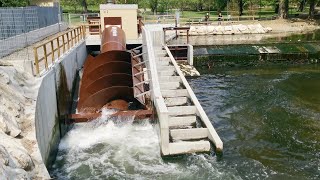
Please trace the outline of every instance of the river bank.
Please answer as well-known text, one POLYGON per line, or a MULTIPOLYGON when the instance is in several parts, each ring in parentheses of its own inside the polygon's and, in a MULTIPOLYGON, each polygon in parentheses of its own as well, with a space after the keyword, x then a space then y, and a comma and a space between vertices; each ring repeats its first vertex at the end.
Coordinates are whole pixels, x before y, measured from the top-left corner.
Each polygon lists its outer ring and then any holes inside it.
MULTIPOLYGON (((319 30, 320 30, 320 27, 317 22, 313 21, 283 20, 272 20, 268 21, 252 21, 236 22, 229 24, 225 23, 221 25, 235 25, 239 24, 246 25, 259 24, 264 27, 269 27, 273 30, 267 33, 259 34, 231 34, 221 35, 223 34, 217 35, 209 35, 189 36, 189 44, 196 46, 201 45, 201 46, 210 45, 218 45, 241 44, 256 44, 270 42, 278 43, 286 40, 286 37, 295 36, 297 37, 291 41, 300 42, 305 40, 307 41, 312 40, 313 32, 319 30), (311 37, 307 39, 303 39, 305 34, 310 34, 311 37)), ((170 44, 182 44, 187 42, 186 36, 179 36, 178 38, 170 42, 170 44)))
POLYGON ((32 76, 15 68, 11 64, 0 62, 0 92, 1 90, 0 99, 0 179, 47 179, 49 178, 47 170, 42 160, 36 138, 35 121, 35 111, 37 95, 37 88, 39 85, 38 81, 32 76))

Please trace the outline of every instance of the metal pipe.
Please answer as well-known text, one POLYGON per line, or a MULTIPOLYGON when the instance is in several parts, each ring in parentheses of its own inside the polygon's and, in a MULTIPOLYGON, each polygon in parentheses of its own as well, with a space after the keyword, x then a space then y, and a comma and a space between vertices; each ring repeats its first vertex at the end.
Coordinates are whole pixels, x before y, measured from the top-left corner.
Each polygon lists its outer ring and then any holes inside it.
POLYGON ((105 53, 105 52, 118 50, 119 51, 126 51, 126 37, 124 31, 120 28, 116 26, 111 26, 107 28, 103 31, 101 42, 101 53, 105 53))

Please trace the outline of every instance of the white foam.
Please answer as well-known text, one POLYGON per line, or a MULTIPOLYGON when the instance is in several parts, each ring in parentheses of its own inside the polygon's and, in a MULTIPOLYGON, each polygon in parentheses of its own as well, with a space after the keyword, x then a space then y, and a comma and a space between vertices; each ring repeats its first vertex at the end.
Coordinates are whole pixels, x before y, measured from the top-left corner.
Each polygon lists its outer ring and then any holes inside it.
POLYGON ((194 161, 198 159, 193 166, 187 166, 183 163, 166 162, 161 158, 160 149, 156 128, 146 120, 138 124, 132 124, 131 118, 127 119, 125 123, 118 124, 116 119, 111 120, 109 116, 110 112, 106 111, 101 118, 94 122, 85 124, 76 124, 73 128, 62 140, 59 147, 59 151, 52 175, 60 179, 82 179, 87 178, 106 179, 110 178, 121 179, 150 179, 160 177, 166 179, 181 177, 193 177, 195 172, 200 172, 204 168, 217 175, 222 176, 212 164, 216 163, 213 156, 209 161, 210 156, 198 155, 194 155, 190 156, 190 161, 194 161), (105 122, 96 122, 100 120, 105 122))

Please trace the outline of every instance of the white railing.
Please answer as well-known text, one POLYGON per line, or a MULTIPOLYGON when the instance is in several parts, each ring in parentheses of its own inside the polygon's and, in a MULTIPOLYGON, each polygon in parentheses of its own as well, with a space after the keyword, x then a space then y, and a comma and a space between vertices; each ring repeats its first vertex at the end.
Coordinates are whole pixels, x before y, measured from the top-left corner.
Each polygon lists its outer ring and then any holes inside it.
POLYGON ((195 106, 197 110, 197 114, 200 118, 201 120, 207 128, 208 129, 209 139, 215 144, 217 153, 218 152, 222 152, 223 148, 223 143, 220 138, 213 126, 202 107, 194 93, 186 79, 176 61, 172 55, 168 47, 166 46, 164 46, 169 56, 171 61, 175 68, 181 79, 183 84, 186 88, 190 97, 189 97, 195 106))
POLYGON ((157 113, 160 126, 160 137, 161 153, 164 155, 169 155, 169 130, 168 119, 169 113, 167 108, 163 97, 160 90, 160 86, 156 65, 156 60, 154 48, 153 43, 153 39, 151 36, 149 31, 144 27, 142 28, 143 36, 143 43, 144 47, 143 48, 144 58, 145 62, 147 60, 146 66, 148 69, 148 77, 150 81, 151 98, 154 104, 157 113))

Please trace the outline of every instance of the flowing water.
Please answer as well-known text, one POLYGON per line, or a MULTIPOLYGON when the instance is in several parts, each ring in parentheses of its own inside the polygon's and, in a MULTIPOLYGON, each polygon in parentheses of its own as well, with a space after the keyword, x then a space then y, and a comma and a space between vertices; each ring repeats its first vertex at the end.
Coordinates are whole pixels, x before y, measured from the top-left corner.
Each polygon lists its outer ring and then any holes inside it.
POLYGON ((75 125, 62 140, 59 149, 57 159, 51 171, 51 175, 59 179, 191 179, 320 179, 320 66, 304 66, 303 67, 289 68, 240 69, 206 72, 201 77, 188 80, 224 143, 224 153, 221 158, 214 155, 205 154, 181 156, 161 159, 157 131, 157 126, 151 124, 147 121, 132 124, 132 119, 127 119, 125 124, 108 118, 108 112, 104 112, 104 116, 92 123, 75 125))

